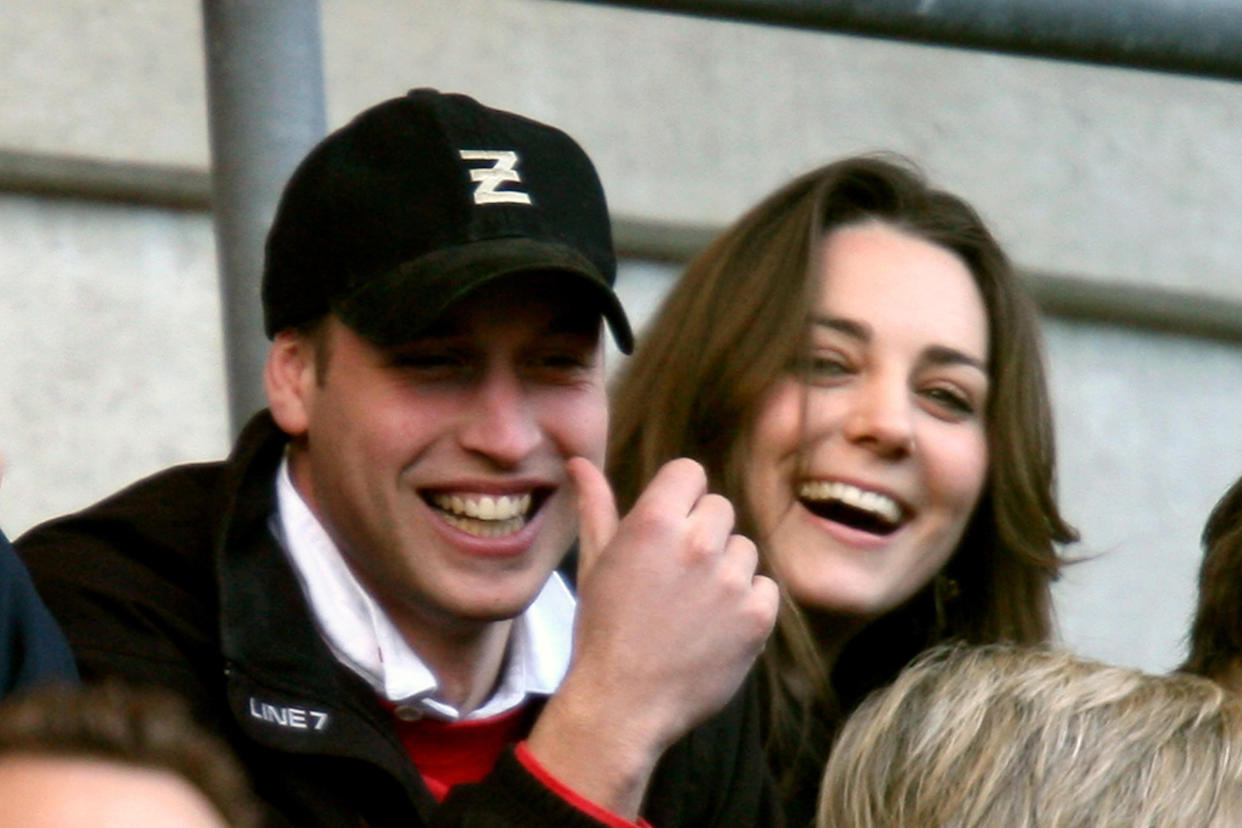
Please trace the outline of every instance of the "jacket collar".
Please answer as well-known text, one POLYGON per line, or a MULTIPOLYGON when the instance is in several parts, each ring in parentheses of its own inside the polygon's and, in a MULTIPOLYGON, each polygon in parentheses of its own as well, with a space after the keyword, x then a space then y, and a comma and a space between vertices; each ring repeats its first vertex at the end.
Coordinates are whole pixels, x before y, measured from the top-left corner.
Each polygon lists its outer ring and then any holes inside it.
POLYGON ((216 514, 223 515, 213 544, 219 603, 219 630, 229 705, 236 724, 255 742, 282 751, 348 756, 377 764, 405 783, 405 789, 424 792, 426 808, 432 803, 388 723, 387 715, 368 686, 338 663, 316 630, 298 582, 267 524, 275 508, 275 474, 289 439, 264 410, 247 423, 225 465, 224 477, 217 492, 216 514))

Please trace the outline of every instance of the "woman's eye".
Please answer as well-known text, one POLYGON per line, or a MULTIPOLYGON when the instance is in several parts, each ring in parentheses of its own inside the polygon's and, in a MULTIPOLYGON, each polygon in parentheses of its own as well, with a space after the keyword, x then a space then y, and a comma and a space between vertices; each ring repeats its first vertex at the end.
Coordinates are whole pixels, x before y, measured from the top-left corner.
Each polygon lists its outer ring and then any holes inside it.
POLYGON ((967 395, 952 389, 940 387, 935 387, 925 390, 924 395, 941 407, 953 414, 962 417, 969 417, 975 413, 975 406, 967 395))
POLYGON ((850 366, 840 357, 833 355, 811 355, 802 359, 798 367, 798 372, 810 381, 833 379, 851 372, 850 366))

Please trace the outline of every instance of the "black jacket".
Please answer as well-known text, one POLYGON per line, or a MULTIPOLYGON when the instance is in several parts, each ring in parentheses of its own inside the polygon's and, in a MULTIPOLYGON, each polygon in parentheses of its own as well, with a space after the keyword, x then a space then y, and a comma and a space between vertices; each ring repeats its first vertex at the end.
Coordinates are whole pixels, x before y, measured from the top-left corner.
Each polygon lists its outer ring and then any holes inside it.
MULTIPOLYGON (((392 730, 389 717, 368 685, 336 660, 319 635, 296 578, 268 526, 274 511, 274 478, 287 440, 265 412, 250 421, 227 462, 175 467, 145 479, 87 510, 35 527, 16 543, 46 602, 67 635, 85 679, 118 674, 130 680, 169 687, 186 697, 204 723, 228 738, 251 774, 257 793, 294 825, 599 825, 546 789, 507 751, 485 781, 456 788, 442 806, 433 801, 392 730)), ((650 785, 644 815, 656 827, 773 825, 779 816, 759 744, 756 695, 749 683, 727 709, 669 749, 650 785)))

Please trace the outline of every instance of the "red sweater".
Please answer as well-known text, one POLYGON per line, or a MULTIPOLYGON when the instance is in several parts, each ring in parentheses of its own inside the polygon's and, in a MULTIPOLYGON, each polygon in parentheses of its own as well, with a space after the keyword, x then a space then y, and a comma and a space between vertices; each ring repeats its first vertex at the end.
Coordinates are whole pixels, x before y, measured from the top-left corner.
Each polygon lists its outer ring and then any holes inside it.
MULTIPOLYGON (((398 736, 428 789, 436 799, 442 801, 452 787, 460 783, 480 781, 490 772, 505 747, 518 741, 531 727, 529 708, 522 707, 488 719, 447 722, 427 717, 408 722, 394 715, 392 719, 398 736)), ((651 828, 646 821, 630 822, 580 796, 546 771, 521 743, 517 747, 515 755, 530 772, 554 793, 588 815, 611 828, 651 828)))

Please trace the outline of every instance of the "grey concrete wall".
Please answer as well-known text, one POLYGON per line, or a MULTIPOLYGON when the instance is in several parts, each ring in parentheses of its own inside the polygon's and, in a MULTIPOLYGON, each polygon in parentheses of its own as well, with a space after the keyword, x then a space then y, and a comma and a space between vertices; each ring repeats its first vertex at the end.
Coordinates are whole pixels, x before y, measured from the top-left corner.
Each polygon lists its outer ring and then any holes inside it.
POLYGON ((221 330, 210 217, 141 209, 0 195, 0 384, 5 400, 0 407, 0 451, 5 457, 4 481, 0 486, 0 526, 12 534, 40 519, 87 504, 129 480, 176 461, 212 457, 227 448, 221 330))
MULTIPOLYGON (((465 91, 487 102, 557 123, 579 138, 596 160, 616 213, 653 220, 721 224, 792 174, 845 153, 883 148, 905 152, 981 208, 1018 261, 1026 267, 1110 283, 1158 286, 1241 300, 1242 132, 1242 84, 973 53, 543 0, 322 0, 329 123, 418 84, 465 91)), ((8 403, 0 407, 0 446, 9 467, 0 493, 0 524, 11 534, 173 461, 218 457, 228 445, 213 244, 205 215, 12 196, 0 196, 0 378, 8 403)), ((1073 569, 1057 592, 1066 641, 1085 652, 1151 667, 1169 667, 1179 656, 1198 555, 1195 539, 1208 507, 1242 467, 1242 351, 1230 346, 1052 319, 1047 331, 1060 429, 1064 509, 1084 532, 1080 553, 1100 556, 1073 569)), ((0 37, 0 148, 206 167, 207 141, 199 3, 186 0, 5 0, 0 37)), ((660 268, 627 269, 627 302, 651 304, 668 275, 660 268)))

